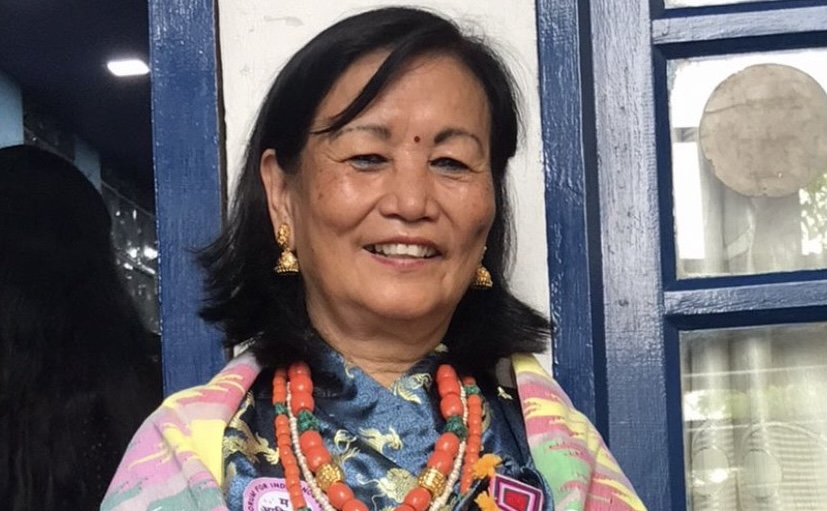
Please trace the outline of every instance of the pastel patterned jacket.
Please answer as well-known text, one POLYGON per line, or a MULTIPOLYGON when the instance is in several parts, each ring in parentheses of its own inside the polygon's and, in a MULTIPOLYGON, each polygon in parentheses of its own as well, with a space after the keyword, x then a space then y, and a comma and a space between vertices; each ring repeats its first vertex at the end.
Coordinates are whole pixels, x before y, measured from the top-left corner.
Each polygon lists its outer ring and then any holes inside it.
MULTIPOLYGON (((231 362, 207 384, 181 391, 168 397, 157 411, 148 418, 131 441, 101 506, 102 511, 224 511, 222 441, 225 429, 261 370, 251 354, 242 354, 231 362)), ((644 511, 645 507, 593 426, 586 417, 575 409, 564 392, 531 355, 514 355, 512 362, 532 459, 538 471, 543 475, 552 491, 556 511, 644 511)))

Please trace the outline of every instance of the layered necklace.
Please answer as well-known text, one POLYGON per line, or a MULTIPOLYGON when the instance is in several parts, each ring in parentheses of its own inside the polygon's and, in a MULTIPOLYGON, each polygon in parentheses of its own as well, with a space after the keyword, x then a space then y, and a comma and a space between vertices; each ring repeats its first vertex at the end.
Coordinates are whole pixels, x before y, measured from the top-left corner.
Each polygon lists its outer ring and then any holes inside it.
MULTIPOLYGON (((301 477, 303 476, 313 496, 325 511, 368 511, 368 507, 356 498, 344 479, 344 471, 332 458, 319 433, 320 423, 314 414, 313 383, 309 367, 303 362, 295 362, 286 370, 282 368, 276 370, 273 380, 273 403, 276 415, 274 421, 277 447, 284 471, 285 483, 294 511, 310 511, 302 492, 301 477)), ((419 475, 416 486, 409 491, 395 511, 435 511, 445 506, 458 479, 461 494, 469 491, 473 478, 473 466, 479 458, 482 434, 482 395, 473 378, 467 377, 460 380, 451 365, 443 364, 438 369, 435 378, 440 399, 440 411, 445 421, 444 431, 437 440, 433 451, 419 475)))

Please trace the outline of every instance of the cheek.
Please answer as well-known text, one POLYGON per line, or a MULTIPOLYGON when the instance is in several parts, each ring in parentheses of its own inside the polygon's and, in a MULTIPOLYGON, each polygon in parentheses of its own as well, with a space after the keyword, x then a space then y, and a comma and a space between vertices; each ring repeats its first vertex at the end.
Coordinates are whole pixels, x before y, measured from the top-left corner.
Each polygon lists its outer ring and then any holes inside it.
POLYGON ((334 170, 323 170, 315 171, 313 176, 305 182, 304 190, 300 195, 299 200, 303 205, 299 220, 307 223, 308 230, 315 231, 314 235, 328 232, 341 233, 358 225, 364 214, 367 193, 349 178, 334 170))
POLYGON ((488 184, 486 187, 482 188, 476 196, 469 202, 467 210, 470 222, 474 227, 474 238, 482 238, 484 242, 494 221, 496 209, 493 184, 488 184))

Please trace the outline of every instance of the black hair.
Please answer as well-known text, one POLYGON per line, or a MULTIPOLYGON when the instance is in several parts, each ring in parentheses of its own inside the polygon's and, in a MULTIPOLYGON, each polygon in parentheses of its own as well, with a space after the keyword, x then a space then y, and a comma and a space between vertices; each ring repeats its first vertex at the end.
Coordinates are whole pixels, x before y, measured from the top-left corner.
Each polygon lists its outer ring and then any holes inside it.
POLYGON ((483 262, 493 275, 494 287, 490 291, 468 291, 456 308, 445 339, 452 361, 460 370, 477 372, 490 369, 498 359, 516 352, 538 352, 544 349, 550 322, 511 294, 504 279, 509 259, 510 213, 505 178, 507 163, 516 151, 520 123, 513 79, 500 59, 483 40, 463 34, 454 23, 427 11, 409 8, 383 8, 354 15, 324 30, 295 54, 283 68, 263 102, 248 145, 229 220, 221 236, 199 255, 206 272, 207 299, 201 313, 206 320, 216 323, 225 331, 227 346, 234 346, 249 340, 259 362, 268 367, 311 356, 309 339, 314 336, 304 303, 304 292, 300 279, 274 276, 272 269, 281 249, 276 245, 260 173, 260 157, 265 150, 274 148, 279 165, 286 173, 298 173, 300 155, 307 142, 317 108, 343 73, 357 60, 379 50, 390 52, 358 96, 322 132, 334 132, 358 116, 417 56, 450 55, 468 68, 481 84, 488 100, 490 119, 490 165, 494 181, 496 211, 483 262))
POLYGON ((102 197, 79 170, 60 157, 29 145, 0 148, 0 349, 0 458, 0 497, 6 510, 96 510, 132 434, 146 415, 161 401, 160 370, 147 358, 151 340, 119 277, 110 238, 110 219, 102 197))

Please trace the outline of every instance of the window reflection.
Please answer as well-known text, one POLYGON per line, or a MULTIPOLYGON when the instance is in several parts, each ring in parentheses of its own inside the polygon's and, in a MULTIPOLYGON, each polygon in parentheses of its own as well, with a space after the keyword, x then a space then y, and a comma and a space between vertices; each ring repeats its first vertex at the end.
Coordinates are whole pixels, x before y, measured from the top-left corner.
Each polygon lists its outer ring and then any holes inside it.
POLYGON ((687 332, 681 333, 683 411, 688 509, 698 510, 744 511, 793 509, 797 511, 827 509, 827 445, 827 337, 827 324, 802 325, 687 332))
POLYGON ((825 267, 827 235, 827 162, 827 131, 827 69, 824 65, 827 50, 800 51, 700 58, 673 61, 669 63, 670 112, 675 238, 678 259, 676 270, 679 278, 732 274, 763 273, 825 267))
POLYGON ((160 333, 157 291, 157 250, 154 215, 104 182, 101 191, 113 220, 112 233, 119 268, 125 280, 128 290, 140 311, 147 327, 156 334, 160 333))

